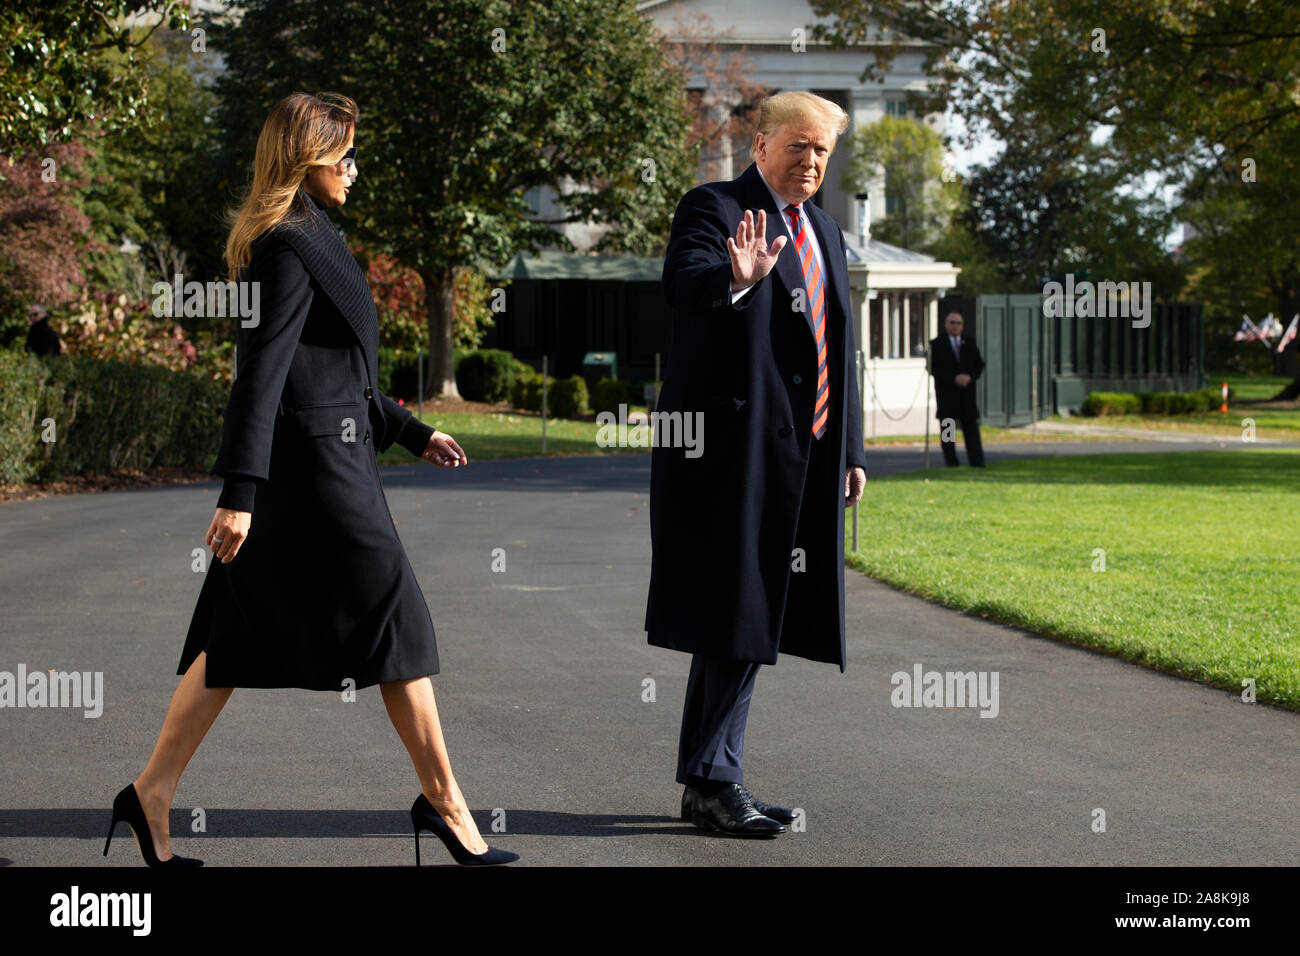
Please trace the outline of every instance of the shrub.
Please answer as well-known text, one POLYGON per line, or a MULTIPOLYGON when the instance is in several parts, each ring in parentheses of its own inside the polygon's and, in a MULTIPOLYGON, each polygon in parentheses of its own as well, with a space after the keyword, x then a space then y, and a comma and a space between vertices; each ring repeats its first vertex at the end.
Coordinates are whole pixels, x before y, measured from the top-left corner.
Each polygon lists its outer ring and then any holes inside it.
POLYGON ((620 404, 632 405, 633 401, 630 395, 630 383, 602 376, 597 382, 592 392, 591 405, 591 410, 598 413, 606 411, 617 414, 620 404))
POLYGON ((399 396, 405 398, 416 396, 419 390, 418 368, 416 354, 411 351, 387 346, 380 346, 377 356, 378 368, 378 383, 380 391, 390 396, 399 396))
POLYGON ((9 483, 34 477, 48 481, 67 474, 181 465, 208 466, 221 445, 221 414, 229 393, 226 387, 192 371, 172 371, 154 364, 135 364, 86 356, 57 356, 39 360, 12 352, 0 358, 0 401, 5 417, 0 430, 0 473, 9 483), (42 442, 42 422, 52 420, 54 441, 42 442))
POLYGON ((548 414, 560 418, 578 418, 589 414, 587 386, 585 380, 579 375, 573 375, 567 378, 556 381, 548 393, 549 403, 548 414))
POLYGON ((508 401, 511 397, 514 374, 514 358, 507 350, 481 349, 465 353, 456 365, 456 385, 465 400, 485 402, 494 404, 508 401))
MULTIPOLYGON (((542 407, 542 380, 539 373, 536 378, 525 383, 519 406, 525 410, 541 413, 542 407)), ((553 390, 554 386, 554 378, 547 376, 547 388, 553 390)))
POLYGON ((1088 395, 1081 406, 1081 414, 1087 416, 1098 416, 1136 414, 1140 409, 1140 403, 1137 395, 1124 393, 1095 392, 1088 395))
POLYGON ((540 410, 540 373, 524 362, 514 359, 514 381, 512 386, 510 400, 512 405, 517 408, 529 410, 540 410), (537 408, 530 408, 529 386, 535 386, 537 390, 537 408))
POLYGON ((18 349, 0 350, 0 482, 8 484, 22 483, 36 471, 34 460, 40 446, 37 413, 41 388, 48 374, 47 366, 34 355, 18 349))
POLYGON ((154 366, 60 356, 50 362, 50 377, 43 392, 40 416, 55 419, 58 441, 45 446, 46 460, 41 472, 43 477, 116 469, 142 469, 159 465, 206 465, 220 448, 221 416, 229 391, 207 380, 154 366))
POLYGON ((1089 416, 1134 414, 1171 415, 1204 413, 1218 408, 1222 400, 1219 388, 1210 387, 1192 392, 1142 392, 1134 394, 1095 392, 1087 396, 1079 413, 1089 416))

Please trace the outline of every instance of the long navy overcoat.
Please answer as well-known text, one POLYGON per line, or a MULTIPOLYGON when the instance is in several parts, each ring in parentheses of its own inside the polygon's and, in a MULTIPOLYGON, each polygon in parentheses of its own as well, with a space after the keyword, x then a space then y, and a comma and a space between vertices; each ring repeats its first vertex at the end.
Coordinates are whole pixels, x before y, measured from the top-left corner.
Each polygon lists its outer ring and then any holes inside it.
POLYGON ((703 413, 703 454, 662 444, 652 450, 650 513, 652 564, 645 627, 652 645, 735 660, 774 664, 779 652, 845 667, 844 602, 844 477, 847 464, 865 468, 844 235, 832 218, 810 202, 805 204, 826 263, 826 312, 831 415, 824 438, 838 467, 813 477, 808 470, 818 353, 801 267, 778 210, 754 164, 733 181, 704 184, 689 191, 677 206, 664 266, 663 287, 674 314, 669 358, 657 412, 703 413), (726 243, 747 210, 766 209, 766 241, 788 235, 774 269, 733 305, 730 292, 731 266, 726 243), (802 558, 794 554, 801 507, 816 508, 802 558), (808 575, 808 587, 790 587, 793 573, 808 575))
POLYGON ((207 686, 280 687, 333 690, 438 673, 435 635, 428 609, 399 539, 382 489, 376 455, 396 442, 419 456, 433 431, 377 389, 378 324, 373 300, 362 270, 319 203, 302 190, 295 200, 296 223, 284 223, 256 240, 244 280, 260 283, 260 313, 254 326, 237 330, 237 373, 224 414, 221 447, 211 472, 227 479, 218 505, 253 512, 248 536, 231 562, 211 561, 198 598, 177 672, 183 674, 201 651, 207 651, 207 686))

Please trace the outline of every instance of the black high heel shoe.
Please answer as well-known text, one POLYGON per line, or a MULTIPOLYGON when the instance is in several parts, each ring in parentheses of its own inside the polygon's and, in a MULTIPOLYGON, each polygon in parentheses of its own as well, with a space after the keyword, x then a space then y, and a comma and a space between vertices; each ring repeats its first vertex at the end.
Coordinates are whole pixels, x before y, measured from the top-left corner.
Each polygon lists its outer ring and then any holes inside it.
POLYGON ((203 860, 184 857, 174 854, 166 860, 159 860, 154 849, 150 829, 133 783, 129 783, 114 799, 112 811, 112 820, 103 852, 106 857, 117 822, 121 821, 126 822, 134 834, 142 858, 148 866, 199 867, 203 865, 203 860))
POLYGON ((442 841, 457 862, 462 865, 489 865, 509 863, 519 859, 519 854, 491 847, 482 854, 474 854, 467 850, 423 794, 422 792, 416 799, 411 809, 411 817, 415 835, 417 868, 420 864, 420 835, 422 830, 428 829, 442 841))

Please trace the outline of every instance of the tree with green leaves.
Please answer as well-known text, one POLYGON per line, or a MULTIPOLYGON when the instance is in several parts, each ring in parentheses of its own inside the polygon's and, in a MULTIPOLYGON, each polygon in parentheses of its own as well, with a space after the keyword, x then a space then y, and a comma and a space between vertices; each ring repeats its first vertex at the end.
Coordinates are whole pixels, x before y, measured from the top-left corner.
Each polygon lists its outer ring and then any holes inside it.
MULTIPOLYGON (((1120 4, 1091 0, 942 0, 921 4, 900 0, 811 0, 815 12, 834 21, 814 32, 836 45, 873 40, 863 78, 881 78, 903 49, 922 49, 931 86, 913 96, 913 106, 924 113, 952 107, 973 133, 988 132, 1005 142, 1019 141, 1045 172, 1088 149, 1116 190, 1144 181, 1176 190, 1178 204, 1203 238, 1184 245, 1185 267, 1196 277, 1191 292, 1206 302, 1209 331, 1225 334, 1262 299, 1284 317, 1300 311, 1300 240, 1294 229, 1296 199, 1290 187, 1300 175, 1300 114, 1295 64, 1300 61, 1300 7, 1288 0, 1140 0, 1120 4), (1258 237, 1268 237, 1272 244, 1264 252, 1258 237)), ((1095 194, 1085 197, 1097 218, 1113 213, 1095 194)), ((1125 222, 1119 231, 1140 239, 1147 229, 1125 222)), ((1300 395, 1300 377, 1282 395, 1300 395)), ((1134 215, 1133 202, 1120 213, 1134 215)))
POLYGON ((209 87, 215 76, 216 55, 195 45, 188 31, 157 30, 138 53, 149 87, 149 100, 139 109, 137 125, 94 138, 87 172, 89 183, 84 191, 86 212, 93 219, 98 237, 114 247, 108 262, 96 263, 104 285, 141 295, 138 284, 147 289, 160 279, 169 282, 178 272, 193 280, 225 279, 222 253, 226 232, 223 216, 227 199, 218 182, 220 137, 215 121, 216 97, 209 87), (141 247, 137 257, 123 256, 116 248, 125 237, 141 247))
POLYGON ((562 192, 566 223, 594 222, 608 228, 598 248, 649 253, 662 246, 677 200, 690 184, 696 158, 683 146, 689 125, 681 83, 632 0, 404 0, 247 0, 237 16, 223 15, 211 23, 210 42, 225 58, 227 70, 218 83, 223 126, 234 145, 234 160, 247 170, 261 124, 274 102, 292 91, 338 91, 357 100, 361 114, 357 134, 359 183, 342 212, 348 231, 421 275, 428 319, 431 387, 445 395, 457 395, 452 360, 454 284, 458 267, 505 263, 518 249, 573 245, 560 233, 532 218, 523 193, 538 186, 562 192))
POLYGON ((843 177, 843 188, 850 193, 864 192, 883 172, 887 202, 894 209, 872 226, 872 234, 883 241, 911 249, 932 243, 947 225, 954 211, 957 194, 950 183, 942 181, 942 140, 938 133, 928 126, 913 119, 886 116, 874 123, 856 128, 848 138, 849 158, 843 177))
POLYGON ((1109 166, 1094 147, 1082 142, 1074 150, 1049 153, 1015 136, 993 162, 973 170, 964 183, 970 204, 959 215, 978 244, 999 264, 1006 292, 1038 292, 1043 276, 1086 269, 1098 276, 1142 276, 1152 282, 1155 295, 1174 298, 1184 286, 1184 270, 1165 247, 1165 238, 1174 226, 1171 211, 1156 199, 1124 189, 1127 176, 1109 166))
POLYGON ((136 53, 162 23, 180 30, 189 28, 188 4, 175 0, 41 0, 0 8, 0 148, 0 154, 12 156, 74 138, 89 124, 103 130, 136 125, 138 112, 149 98, 146 72, 136 53))

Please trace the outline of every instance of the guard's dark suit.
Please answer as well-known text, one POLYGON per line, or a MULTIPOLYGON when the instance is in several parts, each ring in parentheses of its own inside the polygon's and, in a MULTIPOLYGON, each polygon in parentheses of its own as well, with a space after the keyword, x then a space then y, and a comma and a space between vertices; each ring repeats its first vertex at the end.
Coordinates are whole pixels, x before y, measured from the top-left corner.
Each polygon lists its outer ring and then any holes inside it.
POLYGON ((975 397, 975 385, 985 365, 975 341, 959 336, 959 349, 955 352, 948 334, 941 334, 930 342, 931 365, 936 396, 936 416, 940 421, 940 442, 945 462, 950 466, 958 466, 955 438, 946 439, 944 421, 950 419, 960 424, 970 466, 983 466, 984 460, 978 422, 979 415, 975 397), (964 387, 955 384, 955 377, 960 373, 971 375, 971 382, 964 387))
POLYGON ((817 351, 802 269, 779 210, 754 164, 734 181, 704 184, 689 191, 677 206, 664 265, 663 286, 674 315, 671 348, 657 412, 703 415, 704 452, 692 458, 683 447, 656 446, 652 453, 650 518, 653 553, 646 622, 649 643, 694 654, 683 719, 678 781, 694 777, 739 782, 745 717, 757 665, 776 663, 778 652, 845 666, 844 607, 844 485, 846 466, 866 467, 854 362, 855 348, 844 237, 834 220, 810 202, 803 204, 824 258, 829 420, 825 435, 814 440, 812 429, 817 380, 817 351), (727 245, 746 209, 767 211, 766 239, 788 238, 773 270, 733 305, 730 289, 732 271, 727 245))

